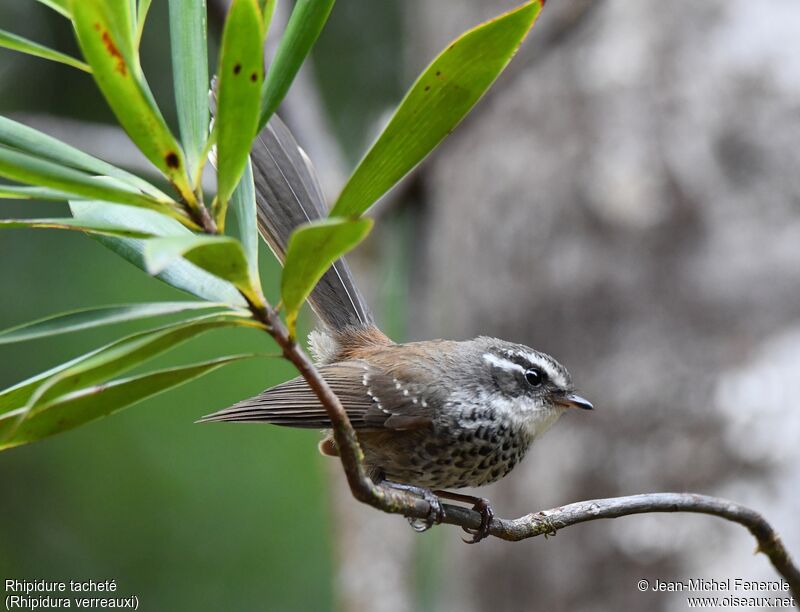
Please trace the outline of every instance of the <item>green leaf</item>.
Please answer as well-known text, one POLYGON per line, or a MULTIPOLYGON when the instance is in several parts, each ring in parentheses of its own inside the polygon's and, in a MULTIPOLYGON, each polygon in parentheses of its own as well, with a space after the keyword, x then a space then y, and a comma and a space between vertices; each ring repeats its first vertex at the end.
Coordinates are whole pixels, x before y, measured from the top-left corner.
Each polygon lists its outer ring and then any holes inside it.
POLYGON ((37 0, 41 3, 45 5, 59 13, 65 17, 70 18, 69 3, 70 0, 37 0))
POLYGON ((118 179, 131 186, 159 200, 167 202, 169 198, 154 186, 135 175, 92 156, 35 129, 5 117, 0 116, 0 143, 14 149, 18 149, 34 156, 42 158, 92 174, 105 175, 118 179))
POLYGON ((139 0, 137 14, 136 24, 137 22, 136 30, 135 45, 138 50, 140 46, 147 15, 151 5, 151 0, 139 0))
POLYGON ((0 185, 0 199, 34 199, 64 201, 75 197, 74 194, 38 187, 10 185, 0 185))
POLYGON ((190 185, 183 152, 166 124, 142 75, 138 60, 134 54, 128 1, 118 0, 107 2, 103 0, 72 0, 73 20, 79 43, 84 56, 91 66, 97 84, 120 123, 145 156, 166 176, 190 206, 198 206, 190 185))
POLYGON ((229 363, 260 356, 256 354, 239 354, 199 363, 157 371, 84 389, 39 407, 20 421, 24 408, 3 415, 0 419, 0 451, 71 429, 100 417, 109 415, 142 400, 200 377, 229 363))
POLYGON ((259 0, 259 8, 262 14, 262 21, 265 39, 269 32, 272 19, 277 0, 259 0))
POLYGON ((311 50, 328 18, 335 0, 298 0, 294 8, 268 72, 264 85, 261 106, 261 112, 258 124, 258 132, 264 127, 283 99, 301 66, 311 50))
POLYGON ((41 383, 51 377, 75 364, 79 363, 84 359, 99 352, 101 349, 96 350, 34 376, 0 392, 0 414, 16 409, 24 407, 41 383))
POLYGON ((125 237, 144 238, 149 238, 153 236, 136 228, 122 227, 88 221, 82 221, 71 218, 41 218, 37 219, 0 219, 0 229, 27 228, 62 229, 82 232, 88 234, 125 237))
POLYGON ((405 96, 386 127, 348 180, 331 212, 332 216, 357 216, 364 212, 436 147, 463 118, 491 85, 511 59, 540 12, 541 1, 532 1, 481 25, 465 33, 448 46, 419 77, 405 96))
POLYGON ((179 323, 174 323, 155 330, 138 333, 113 343, 91 356, 57 374, 38 387, 27 404, 28 408, 34 408, 55 398, 86 386, 106 381, 114 376, 138 366, 157 355, 169 350, 198 335, 217 328, 237 326, 256 327, 260 325, 246 315, 227 313, 220 313, 193 318, 179 323))
POLYGON ((108 325, 180 313, 188 311, 221 308, 224 304, 185 301, 181 302, 161 302, 103 306, 70 311, 16 326, 0 332, 0 344, 5 344, 26 341, 108 325))
POLYGON ((249 267, 250 278, 259 279, 258 256, 259 237, 256 218, 256 205, 254 181, 251 162, 248 160, 244 173, 231 199, 231 203, 236 213, 237 224, 236 229, 237 236, 242 245, 249 267))
MULTIPOLYGON (((136 25, 136 0, 98 0, 108 18, 108 24, 112 27, 115 42, 130 65, 140 72, 141 70, 135 45, 136 25)), ((73 4, 82 3, 86 0, 72 0, 73 4)), ((74 19, 75 11, 73 7, 73 21, 74 19)))
POLYGON ((234 0, 225 23, 221 44, 217 109, 215 122, 217 131, 217 168, 218 182, 216 222, 223 227, 226 206, 246 166, 250 149, 256 135, 263 78, 263 53, 264 35, 262 27, 262 17, 256 0, 234 0))
POLYGON ((52 49, 30 40, 6 31, 0 29, 0 47, 3 47, 38 57, 58 62, 78 69, 86 72, 91 73, 91 69, 88 64, 78 59, 52 49))
POLYGON ((157 200, 153 197, 130 189, 124 189, 80 171, 43 159, 38 158, 25 153, 0 146, 0 176, 16 181, 66 192, 80 197, 91 198, 152 209, 174 218, 179 219, 186 225, 197 227, 183 212, 171 206, 172 202, 157 200))
POLYGON ((227 236, 203 236, 193 235, 184 237, 155 238, 146 241, 144 251, 145 267, 150 274, 158 274, 175 261, 182 257, 204 270, 231 283, 241 291, 253 305, 264 306, 257 278, 251 278, 248 265, 240 241, 227 236))
POLYGON ((373 223, 369 218, 352 219, 330 218, 299 226, 292 234, 289 241, 281 281, 281 290, 282 300, 286 310, 286 318, 290 333, 294 336, 296 319, 302 304, 325 273, 334 262, 362 241, 370 231, 373 223))
POLYGON ((209 132, 209 112, 208 103, 209 75, 206 43, 207 17, 205 0, 169 0, 169 7, 173 78, 182 145, 185 152, 190 175, 193 176, 201 161, 201 153, 209 132))
MULTIPOLYGON (((157 236, 192 237, 192 233, 175 220, 145 209, 116 205, 109 205, 103 202, 85 201, 70 201, 70 206, 73 216, 79 219, 90 220, 112 224, 134 223, 157 236)), ((214 276, 182 258, 172 263, 155 277, 174 287, 211 302, 221 302, 236 306, 246 306, 246 302, 233 285, 214 276)), ((142 270, 146 270, 144 254, 145 240, 96 236, 96 240, 142 270)))
POLYGON ((0 413, 27 406, 29 410, 57 396, 72 392, 76 389, 103 382, 125 371, 129 370, 191 338, 210 330, 222 327, 241 326, 255 327, 259 325, 247 316, 231 312, 199 316, 151 330, 136 333, 99 348, 45 373, 38 375, 0 392, 0 413))
MULTIPOLYGON (((65 380, 78 374, 86 372, 83 384, 89 385, 103 379, 107 379, 131 367, 131 351, 138 351, 138 357, 143 361, 180 343, 219 324, 209 327, 210 316, 206 315, 181 322, 178 329, 174 329, 176 324, 131 335, 101 347, 25 380, 0 392, 0 414, 35 403, 34 393, 41 396, 45 386, 49 387, 59 380, 65 380), (198 321, 203 325, 185 327, 198 321), (112 356, 118 361, 109 365, 112 356), (104 364, 108 366, 103 370, 97 369, 104 364)), ((246 319, 240 317, 241 324, 245 325, 246 319)))

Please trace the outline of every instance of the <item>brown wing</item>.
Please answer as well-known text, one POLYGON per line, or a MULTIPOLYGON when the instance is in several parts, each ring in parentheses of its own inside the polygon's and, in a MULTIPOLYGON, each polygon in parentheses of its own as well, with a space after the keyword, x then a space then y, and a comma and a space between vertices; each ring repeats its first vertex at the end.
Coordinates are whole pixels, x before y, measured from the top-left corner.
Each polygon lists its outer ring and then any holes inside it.
MULTIPOLYGON (((321 367, 319 371, 342 403, 354 427, 361 430, 378 430, 385 429, 404 430, 430 426, 432 422, 430 410, 425 402, 419 399, 404 382, 382 373, 362 360, 350 360, 321 367)), ((324 409, 313 392, 301 376, 267 390, 256 396, 240 402, 231 407, 204 417, 199 422, 227 421, 232 422, 261 422, 292 427, 322 429, 331 427, 331 423, 324 409)))

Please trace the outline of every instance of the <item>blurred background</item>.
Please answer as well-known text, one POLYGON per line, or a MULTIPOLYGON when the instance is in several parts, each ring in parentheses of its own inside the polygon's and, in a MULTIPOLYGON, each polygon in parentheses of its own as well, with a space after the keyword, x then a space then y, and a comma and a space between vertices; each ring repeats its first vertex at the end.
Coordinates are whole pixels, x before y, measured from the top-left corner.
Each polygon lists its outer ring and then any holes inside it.
MULTIPOLYGON (((508 518, 582 499, 665 490, 686 490, 728 497, 762 511, 800 556, 800 408, 796 401, 800 372, 800 7, 796 0, 673 0, 563 0, 551 2, 506 73, 447 142, 376 208, 377 229, 352 261, 385 330, 397 340, 490 334, 544 349, 566 364, 596 412, 566 415, 505 481, 480 490, 508 518)), ((685 594, 639 593, 636 581, 776 577, 745 529, 711 518, 686 515, 649 515, 574 526, 551 537, 511 544, 492 540, 468 548, 453 527, 415 535, 402 519, 365 509, 350 499, 334 463, 318 457, 315 433, 255 426, 193 425, 195 419, 293 375, 279 360, 238 364, 81 429, 0 454, 0 577, 116 580, 120 594, 138 594, 143 610, 386 610, 475 611, 685 609, 685 594)), ((491 0, 348 0, 337 3, 313 57, 281 110, 319 170, 331 199, 417 72, 457 34, 515 4, 491 0)), ((0 328, 69 309, 100 304, 180 298, 179 294, 140 272, 88 238, 67 233, 13 230, 0 235, 0 328)), ((87 76, 46 62, 0 50, 0 111, 147 176, 149 169, 127 141, 87 76)), ((0 384, 3 388, 136 328, 131 326, 0 348, 0 384)), ((75 43, 65 21, 32 0, 0 3, 0 27, 74 53, 75 43)), ((165 0, 154 0, 143 45, 145 73, 174 126, 165 0)), ((208 334, 160 359, 162 364, 265 346, 262 334, 225 331, 208 334)), ((3 202, 3 217, 64 214, 59 204, 3 202)), ((226 2, 210 0, 209 30, 217 37, 226 2)), ((278 270, 264 250, 261 267, 274 297, 278 270)))

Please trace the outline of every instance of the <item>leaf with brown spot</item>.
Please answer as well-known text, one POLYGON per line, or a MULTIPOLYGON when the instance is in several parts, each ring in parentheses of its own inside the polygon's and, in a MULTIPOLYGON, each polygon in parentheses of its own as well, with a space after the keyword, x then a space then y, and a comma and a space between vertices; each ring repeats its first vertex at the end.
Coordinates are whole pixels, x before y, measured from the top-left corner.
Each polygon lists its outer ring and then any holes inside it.
POLYGON ((261 93, 261 79, 257 76, 263 73, 263 53, 264 35, 261 15, 257 0, 234 0, 225 23, 220 54, 218 97, 216 124, 218 136, 217 145, 218 199, 217 224, 223 226, 227 203, 244 171, 252 143, 256 135, 261 93))
POLYGON ((193 203, 195 199, 186 173, 182 150, 166 123, 141 72, 133 47, 130 19, 125 16, 128 11, 127 2, 108 3, 101 0, 73 0, 72 7, 74 25, 82 52, 92 69, 95 80, 106 100, 122 126, 140 150, 176 187, 185 201, 193 203))

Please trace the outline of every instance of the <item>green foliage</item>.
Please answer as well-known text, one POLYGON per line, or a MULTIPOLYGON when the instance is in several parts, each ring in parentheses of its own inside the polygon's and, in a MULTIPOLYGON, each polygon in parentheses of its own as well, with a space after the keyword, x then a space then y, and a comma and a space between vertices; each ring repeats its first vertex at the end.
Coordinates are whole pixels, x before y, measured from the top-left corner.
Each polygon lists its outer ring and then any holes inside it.
POLYGON ((232 284, 255 306, 264 306, 257 278, 251 278, 250 271, 241 244, 238 240, 225 236, 193 236, 157 238, 146 240, 144 248, 144 261, 147 271, 154 275, 160 273, 176 260, 183 258, 204 270, 232 284))
POLYGON ((0 199, 14 199, 27 200, 34 199, 62 201, 76 196, 65 192, 41 187, 22 186, 10 185, 0 185, 0 199))
POLYGON ((82 309, 55 315, 5 330, 0 332, 0 344, 6 344, 90 329, 101 326, 180 313, 187 311, 212 309, 224 306, 223 304, 216 304, 209 302, 185 302, 163 302, 116 305, 82 309))
POLYGON ((29 40, 23 37, 10 33, 4 30, 0 30, 0 47, 3 47, 64 64, 87 72, 91 72, 91 68, 84 62, 65 54, 59 52, 29 40))
POLYGON ((69 4, 70 0, 37 0, 41 3, 60 13, 62 15, 69 18, 70 16, 69 4))
POLYGON ((137 57, 134 53, 129 11, 126 3, 101 0, 73 0, 72 7, 75 29, 82 52, 92 68, 96 82, 120 123, 145 156, 173 183, 183 199, 192 206, 195 202, 195 197, 189 183, 183 151, 169 129, 155 102, 142 73, 137 57))
POLYGON ((21 182, 33 184, 85 197, 157 210, 171 217, 187 220, 181 212, 170 203, 158 200, 151 196, 104 182, 99 181, 90 174, 15 150, 0 147, 0 176, 21 182))
MULTIPOLYGON (((132 224, 156 236, 192 237, 193 233, 173 219, 148 210, 122 206, 108 206, 105 202, 82 201, 70 201, 70 207, 74 217, 80 219, 112 224, 132 224)), ((185 259, 177 259, 154 275, 169 285, 203 299, 213 302, 221 302, 235 306, 246 306, 246 302, 233 285, 214 276, 185 259)), ((115 238, 96 236, 98 241, 143 271, 147 271, 144 253, 146 241, 126 238, 115 238)))
POLYGON ((251 162, 248 160, 244 173, 231 199, 231 203, 236 216, 236 233, 242 245, 249 267, 249 271, 251 278, 258 280, 258 247, 259 243, 258 232, 254 181, 251 162))
POLYGON ((253 353, 224 357, 200 363, 167 369, 91 387, 63 396, 29 410, 22 408, 0 416, 0 451, 71 429, 90 421, 113 413, 142 400, 200 377, 229 363, 258 356, 253 353))
POLYGON ((223 226, 227 203, 246 166, 250 149, 256 134, 260 101, 260 92, 263 79, 263 54, 264 32, 260 11, 256 0, 233 0, 223 33, 218 74, 219 81, 217 118, 218 184, 216 221, 223 226))
POLYGON ((141 238, 147 238, 152 236, 138 229, 111 225, 89 221, 82 221, 71 218, 39 218, 37 219, 0 219, 0 229, 21 228, 63 229, 83 232, 87 234, 141 238))
MULTIPOLYGON (((253 356, 251 352, 113 381, 115 377, 210 329, 244 327, 266 329, 260 318, 267 305, 258 271, 258 233, 252 168, 248 157, 254 138, 276 110, 317 39, 333 7, 333 0, 297 0, 265 79, 262 50, 276 0, 233 0, 223 29, 218 64, 217 110, 212 131, 210 125, 206 11, 205 0, 169 0, 169 34, 180 139, 171 132, 142 72, 139 48, 151 0, 38 0, 71 20, 83 58, 74 58, 11 33, 0 31, 0 46, 88 71, 125 132, 171 186, 171 196, 150 182, 18 122, 0 116, 0 176, 12 182, 0 185, 0 198, 67 200, 73 217, 0 220, 0 228, 52 228, 82 232, 142 270, 180 290, 200 298, 203 302, 163 302, 99 307, 56 315, 0 332, 0 345, 155 317, 202 311, 180 321, 124 337, 0 392, 0 449, 23 444, 93 420, 230 363, 253 356), (206 159, 216 144, 217 190, 210 209, 200 180, 206 159), (235 212, 234 236, 224 233, 229 204, 235 212)), ((533 0, 464 34, 443 51, 414 83, 387 126, 347 182, 329 218, 298 227, 289 240, 280 289, 287 325, 293 336, 300 307, 332 264, 366 238, 373 222, 361 215, 420 161, 454 128, 503 70, 539 13, 541 3, 533 0)))
POLYGON ((317 39, 334 5, 334 0, 298 0, 287 25, 264 84, 258 130, 262 129, 276 110, 288 91, 290 86, 317 39))
POLYGON ((185 341, 215 328, 244 326, 257 327, 256 323, 241 314, 220 313, 192 318, 182 322, 168 325, 152 331, 141 332, 117 341, 85 356, 76 363, 41 383, 26 404, 28 408, 32 409, 53 399, 94 384, 108 381, 114 376, 137 367, 157 355, 173 348, 185 341))
POLYGON ((281 285, 281 293, 290 334, 294 337, 296 320, 301 306, 324 274, 336 260, 362 241, 372 228, 372 220, 365 218, 351 220, 338 218, 332 218, 307 224, 300 227, 293 233, 288 245, 281 285))
MULTIPOLYGON (((206 4, 205 0, 169 0, 170 28, 174 86, 182 144, 185 150, 190 176, 194 176, 203 163, 202 152, 209 133, 209 116, 208 97, 209 81, 207 57, 207 49, 206 4)), ((146 13, 138 18, 141 28, 150 2, 140 2, 140 12, 146 13)))
POLYGON ((541 0, 533 0, 497 18, 472 29, 455 40, 423 71, 406 95, 386 127, 362 160, 344 187, 330 215, 347 216, 362 214, 426 156, 448 135, 487 90, 511 59, 541 10, 541 0))
POLYGON ((171 199, 153 185, 126 171, 110 164, 30 127, 0 115, 0 144, 59 164, 91 174, 112 177, 168 205, 172 203, 171 199))

